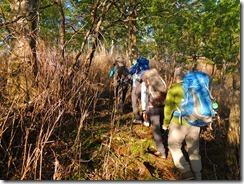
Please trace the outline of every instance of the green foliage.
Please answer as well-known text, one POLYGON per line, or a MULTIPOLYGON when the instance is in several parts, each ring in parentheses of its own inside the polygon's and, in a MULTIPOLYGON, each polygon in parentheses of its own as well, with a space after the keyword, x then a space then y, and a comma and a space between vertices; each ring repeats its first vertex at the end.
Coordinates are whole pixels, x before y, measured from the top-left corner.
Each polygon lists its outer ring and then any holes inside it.
MULTIPOLYGON (((154 38, 157 45, 158 52, 163 56, 171 55, 200 56, 204 56, 212 60, 217 63, 221 63, 224 60, 231 62, 235 61, 240 48, 240 3, 237 1, 221 1, 217 3, 214 1, 182 1, 178 2, 170 1, 163 1, 155 0, 151 2, 149 10, 147 23, 152 25, 153 28, 154 38)), ((166 60, 170 58, 164 57, 166 60)))
POLYGON ((11 14, 11 10, 10 5, 7 0, 2 0, 0 3, 0 10, 1 8, 0 15, 0 28, 1 26, 0 33, 0 54, 7 52, 7 44, 9 43, 10 39, 9 35, 9 31, 6 26, 3 26, 4 24, 5 23, 12 18, 13 14, 11 14))
MULTIPOLYGON (((160 58, 169 61, 181 58, 181 56, 204 56, 219 64, 224 61, 231 62, 235 62, 240 49, 240 1, 228 0, 214 1, 210 0, 202 1, 199 0, 195 1, 184 0, 180 1, 164 0, 146 0, 124 1, 115 1, 112 5, 101 24, 100 32, 102 36, 101 43, 108 49, 113 47, 122 52, 128 52, 130 40, 129 18, 136 22, 137 46, 141 54, 147 57, 152 57, 156 55, 160 58)), ((64 0, 62 3, 65 16, 66 46, 67 50, 79 50, 86 34, 97 22, 92 21, 95 17, 97 21, 103 12, 103 5, 98 2, 89 0, 64 0)), ((40 32, 39 36, 49 44, 58 45, 59 35, 60 17, 57 3, 53 1, 44 0, 39 2, 39 28, 40 32)), ((5 0, 0 2, 2 12, 0 15, 1 22, 10 22, 12 16, 9 2, 5 0)), ((0 31, 0 36, 1 40, 5 40, 8 33, 6 27, 0 31)), ((1 47, 4 45, 0 43, 1 47)))
POLYGON ((240 3, 237 1, 221 1, 217 4, 213 4, 212 6, 207 5, 208 1, 204 2, 204 7, 203 11, 207 13, 203 14, 202 22, 205 26, 205 27, 202 33, 203 41, 204 44, 202 48, 202 54, 218 63, 222 63, 224 60, 228 62, 235 62, 240 48, 240 3))

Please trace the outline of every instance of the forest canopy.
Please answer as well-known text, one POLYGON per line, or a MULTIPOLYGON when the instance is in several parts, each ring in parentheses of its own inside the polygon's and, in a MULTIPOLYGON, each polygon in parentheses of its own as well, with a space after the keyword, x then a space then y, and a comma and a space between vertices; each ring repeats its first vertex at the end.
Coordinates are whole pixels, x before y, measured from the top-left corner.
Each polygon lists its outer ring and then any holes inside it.
POLYGON ((94 43, 101 47, 111 51, 115 48, 121 52, 126 52, 131 60, 135 59, 141 55, 148 57, 153 57, 167 61, 180 60, 184 61, 188 57, 195 59, 199 57, 205 57, 216 63, 231 62, 238 56, 240 47, 240 1, 232 0, 207 0, 203 1, 199 0, 194 1, 150 0, 124 0, 120 1, 110 0, 98 0, 94 1, 88 0, 61 0, 51 1, 43 0, 19 1, 15 0, 11 2, 6 0, 0 2, 1 9, 0 18, 0 24, 2 28, 0 31, 0 39, 1 53, 7 53, 13 48, 14 40, 21 36, 20 32, 24 33, 38 41, 59 48, 65 52, 83 52, 90 48, 94 43), (27 26, 31 22, 33 26, 27 26))

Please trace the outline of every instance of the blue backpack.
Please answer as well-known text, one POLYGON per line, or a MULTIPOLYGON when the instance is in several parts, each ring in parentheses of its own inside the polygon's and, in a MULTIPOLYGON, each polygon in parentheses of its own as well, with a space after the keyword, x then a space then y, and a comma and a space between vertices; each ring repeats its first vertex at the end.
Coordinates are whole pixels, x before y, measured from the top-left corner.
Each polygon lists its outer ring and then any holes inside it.
POLYGON ((138 73, 140 71, 144 71, 150 69, 149 64, 149 60, 147 58, 141 57, 137 60, 138 64, 138 71, 139 69, 138 73))
POLYGON ((133 75, 135 74, 139 74, 143 71, 150 69, 149 64, 149 60, 143 57, 141 57, 136 60, 136 64, 135 64, 129 69, 128 73, 133 75))
POLYGON ((133 76, 133 87, 137 86, 137 84, 140 84, 141 79, 142 81, 142 76, 145 70, 146 70, 150 69, 149 64, 149 60, 147 58, 141 57, 137 59, 135 64, 128 70, 128 74, 134 75, 133 76))
POLYGON ((181 103, 179 108, 174 112, 174 116, 178 117, 183 118, 187 121, 187 123, 193 126, 197 126, 200 127, 211 124, 214 116, 215 118, 215 112, 212 106, 212 102, 211 97, 209 90, 209 80, 210 82, 208 75, 202 72, 190 72, 184 76, 182 85, 184 93, 184 98, 181 103))

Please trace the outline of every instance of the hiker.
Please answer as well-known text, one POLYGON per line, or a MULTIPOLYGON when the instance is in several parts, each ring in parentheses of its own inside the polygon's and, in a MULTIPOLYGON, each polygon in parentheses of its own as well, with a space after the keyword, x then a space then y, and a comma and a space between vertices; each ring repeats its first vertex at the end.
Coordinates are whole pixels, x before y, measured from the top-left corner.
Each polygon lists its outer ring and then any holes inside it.
POLYGON ((163 130, 169 130, 168 139, 168 147, 172 155, 173 160, 176 167, 180 171, 182 180, 194 180, 192 179, 201 180, 202 178, 201 172, 202 168, 201 157, 199 153, 199 145, 200 127, 191 126, 182 118, 177 117, 173 114, 180 106, 180 104, 184 97, 184 94, 182 86, 182 82, 184 75, 189 72, 182 67, 180 67, 175 69, 174 74, 174 79, 176 83, 172 85, 167 94, 165 102, 164 113, 164 117, 163 130), (186 159, 181 148, 185 141, 186 144, 189 158, 189 163, 186 159))
MULTIPOLYGON (((115 94, 116 98, 118 94, 118 90, 119 84, 123 82, 128 74, 128 69, 126 67, 125 59, 124 61, 122 58, 118 57, 115 61, 115 62, 109 73, 109 77, 112 78, 113 76, 113 83, 116 88, 115 94)), ((128 89, 128 85, 127 87, 123 88, 123 93, 122 102, 123 104, 119 104, 119 106, 123 106, 124 102, 125 103, 126 94, 128 89)))
POLYGON ((128 73, 128 69, 126 68, 126 64, 124 60, 122 58, 118 57, 115 61, 112 68, 111 69, 109 73, 109 77, 114 77, 114 81, 116 84, 119 79, 124 79, 127 75, 128 73))
POLYGON ((141 85, 141 103, 142 107, 143 117, 145 123, 151 123, 152 125, 154 141, 156 145, 157 149, 154 154, 162 158, 166 158, 165 148, 163 142, 162 133, 163 113, 164 105, 164 101, 166 97, 167 89, 166 83, 164 81, 160 76, 155 68, 153 68, 145 71, 143 77, 142 76, 143 81, 141 85))
POLYGON ((134 123, 142 123, 143 118, 142 117, 139 111, 138 103, 138 99, 139 101, 141 97, 141 86, 142 76, 144 72, 150 68, 149 65, 149 60, 145 58, 141 57, 134 61, 134 65, 128 70, 129 75, 132 75, 132 88, 131 97, 133 113, 135 118, 134 123))

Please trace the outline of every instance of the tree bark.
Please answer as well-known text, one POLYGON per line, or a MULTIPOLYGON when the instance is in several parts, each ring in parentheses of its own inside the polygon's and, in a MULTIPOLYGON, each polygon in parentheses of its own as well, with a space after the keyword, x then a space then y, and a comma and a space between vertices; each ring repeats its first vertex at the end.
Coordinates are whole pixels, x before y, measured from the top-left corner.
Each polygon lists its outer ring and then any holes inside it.
POLYGON ((14 0, 14 1, 11 7, 12 9, 14 22, 15 23, 8 27, 11 31, 12 40, 12 44, 11 57, 8 63, 8 71, 9 75, 7 83, 6 88, 8 94, 13 97, 17 94, 21 96, 25 101, 29 101, 31 97, 30 97, 32 92, 31 87, 33 87, 35 83, 35 79, 37 76, 38 70, 36 52, 37 27, 37 4, 38 0, 21 0, 23 1, 14 0))
POLYGON ((136 21, 135 12, 132 12, 130 17, 129 18, 129 44, 128 42, 129 48, 129 54, 131 61, 131 65, 133 62, 133 60, 136 60, 138 56, 137 40, 136 31, 136 21))
POLYGON ((96 49, 98 45, 98 42, 101 37, 100 30, 102 22, 103 22, 107 12, 108 12, 112 5, 113 5, 114 1, 112 1, 108 3, 107 0, 105 0, 99 4, 99 2, 95 3, 94 7, 94 11, 92 13, 93 16, 90 30, 88 31, 82 44, 80 52, 76 55, 74 67, 77 66, 79 66, 79 58, 83 51, 84 51, 84 47, 89 37, 92 37, 91 47, 89 48, 85 61, 85 65, 87 66, 86 70, 89 71, 89 69, 92 63, 92 60, 94 56, 96 49), (100 5, 103 7, 102 11, 100 15, 97 14, 98 10, 98 9, 100 5))
POLYGON ((61 53, 63 60, 64 60, 65 43, 65 18, 62 4, 61 0, 57 0, 58 6, 60 17, 61 21, 60 19, 60 25, 59 30, 60 40, 59 45, 61 53))

